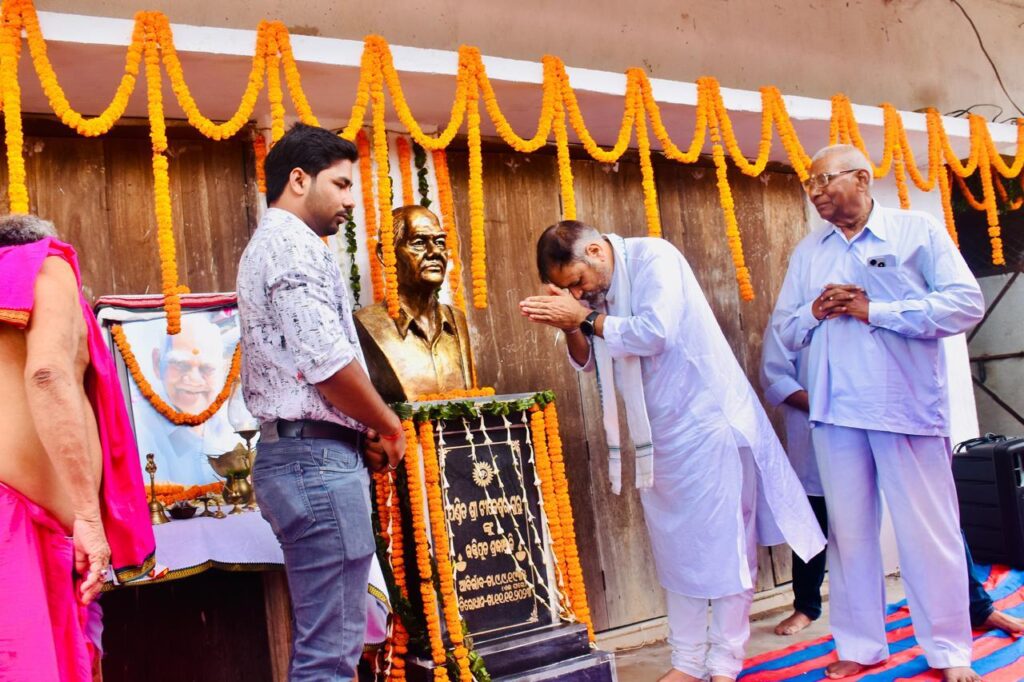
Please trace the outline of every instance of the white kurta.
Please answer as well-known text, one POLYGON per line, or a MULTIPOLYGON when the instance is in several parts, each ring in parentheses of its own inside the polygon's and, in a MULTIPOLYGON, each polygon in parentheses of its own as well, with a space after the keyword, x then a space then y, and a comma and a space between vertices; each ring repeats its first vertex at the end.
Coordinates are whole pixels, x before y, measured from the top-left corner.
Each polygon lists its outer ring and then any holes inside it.
MULTIPOLYGON (((660 582, 665 589, 688 596, 713 599, 752 589, 741 511, 742 465, 739 448, 749 448, 758 473, 758 540, 763 546, 787 542, 806 561, 822 550, 825 542, 804 492, 755 393, 734 356, 688 263, 674 246, 659 238, 625 239, 631 291, 631 317, 606 317, 603 334, 612 358, 634 355, 641 357, 643 384, 654 444, 654 487, 640 492, 660 582)), ((612 302, 616 294, 613 287, 606 296, 612 302)), ((594 369, 592 357, 584 369, 594 369)))

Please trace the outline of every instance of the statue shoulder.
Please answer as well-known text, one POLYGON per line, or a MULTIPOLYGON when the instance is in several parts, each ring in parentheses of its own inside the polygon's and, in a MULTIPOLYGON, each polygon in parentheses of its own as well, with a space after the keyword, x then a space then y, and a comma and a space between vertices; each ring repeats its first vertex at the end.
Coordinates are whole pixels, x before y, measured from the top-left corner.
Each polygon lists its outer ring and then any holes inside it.
POLYGON ((385 303, 379 303, 359 309, 353 316, 357 333, 364 348, 368 343, 379 345, 397 340, 399 336, 394 321, 389 317, 385 303))
POLYGON ((441 304, 442 309, 454 322, 461 336, 462 334, 468 333, 468 321, 465 313, 464 312, 449 304, 441 304))
POLYGON ((386 307, 384 303, 377 303, 363 307, 354 312, 354 318, 365 325, 370 322, 379 320, 388 319, 386 307))

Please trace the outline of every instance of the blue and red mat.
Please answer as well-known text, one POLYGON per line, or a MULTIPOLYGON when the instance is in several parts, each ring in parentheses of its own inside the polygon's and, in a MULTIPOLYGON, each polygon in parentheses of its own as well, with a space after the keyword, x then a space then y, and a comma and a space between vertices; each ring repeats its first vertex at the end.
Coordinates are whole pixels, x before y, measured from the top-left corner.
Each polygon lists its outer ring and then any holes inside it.
MULTIPOLYGON (((753 657, 748 660, 738 682, 772 682, 791 681, 810 682, 827 679, 824 672, 827 665, 836 660, 834 642, 830 636, 753 657)), ((930 670, 914 635, 906 600, 888 606, 886 627, 891 655, 886 663, 844 680, 862 680, 874 682, 917 681, 938 681, 942 679, 940 673, 930 670)), ((973 664, 975 670, 990 682, 1024 682, 1024 638, 1012 638, 1000 630, 974 631, 973 664)), ((996 565, 989 569, 983 566, 976 566, 979 576, 986 573, 985 586, 998 609, 1024 619, 1024 572, 996 565)))

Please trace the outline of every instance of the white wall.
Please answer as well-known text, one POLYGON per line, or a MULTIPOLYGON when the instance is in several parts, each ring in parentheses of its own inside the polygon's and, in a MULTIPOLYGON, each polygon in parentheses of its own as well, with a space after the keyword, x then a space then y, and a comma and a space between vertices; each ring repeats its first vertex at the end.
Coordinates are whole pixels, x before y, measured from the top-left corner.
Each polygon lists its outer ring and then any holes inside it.
MULTIPOLYGON (((1021 334, 1021 320, 1024 313, 1024 278, 1019 278, 1010 288, 970 344, 971 356, 978 356, 1018 352, 1024 350, 1024 338, 1021 334)), ((986 385, 1019 413, 1024 413, 1024 358, 986 362, 986 385)), ((1024 426, 980 390, 975 390, 981 431, 1009 435, 1024 435, 1024 426)), ((989 306, 1009 279, 1009 274, 981 278, 980 283, 989 306)))

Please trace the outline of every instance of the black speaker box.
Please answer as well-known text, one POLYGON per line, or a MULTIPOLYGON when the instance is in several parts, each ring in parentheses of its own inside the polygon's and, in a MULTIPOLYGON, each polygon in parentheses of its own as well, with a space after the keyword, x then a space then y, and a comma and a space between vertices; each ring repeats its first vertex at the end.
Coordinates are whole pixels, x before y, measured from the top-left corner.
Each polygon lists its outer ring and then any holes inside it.
POLYGON ((1024 438, 1009 438, 989 434, 984 437, 961 443, 956 447, 952 466, 959 502, 961 524, 973 557, 976 562, 1005 564, 1018 568, 1024 568, 1024 438))

